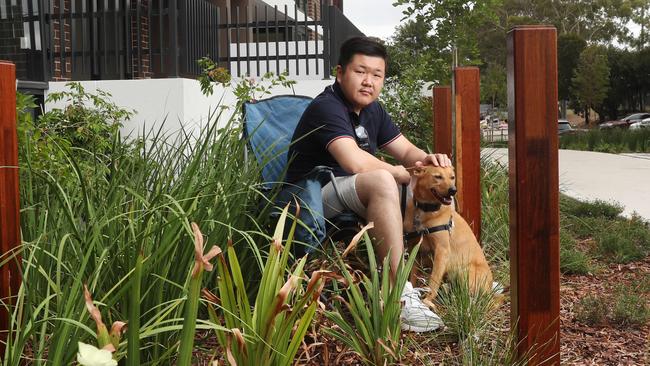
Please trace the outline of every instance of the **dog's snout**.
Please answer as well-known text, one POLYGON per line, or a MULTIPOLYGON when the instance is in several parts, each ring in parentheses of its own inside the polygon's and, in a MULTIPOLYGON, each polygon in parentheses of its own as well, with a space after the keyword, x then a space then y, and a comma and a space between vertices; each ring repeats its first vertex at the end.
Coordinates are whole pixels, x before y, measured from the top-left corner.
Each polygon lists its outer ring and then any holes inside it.
POLYGON ((454 196, 457 192, 457 190, 455 186, 453 186, 449 188, 448 193, 449 196, 454 196))

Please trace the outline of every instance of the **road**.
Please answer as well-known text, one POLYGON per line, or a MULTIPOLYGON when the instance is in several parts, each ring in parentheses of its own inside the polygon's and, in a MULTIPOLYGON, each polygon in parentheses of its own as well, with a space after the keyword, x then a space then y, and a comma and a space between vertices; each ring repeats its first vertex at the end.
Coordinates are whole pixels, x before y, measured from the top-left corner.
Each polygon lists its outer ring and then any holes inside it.
MULTIPOLYGON (((559 169, 560 191, 572 197, 584 200, 599 200, 611 202, 617 202, 624 206, 623 214, 628 217, 634 212, 650 222, 650 154, 611 154, 585 151, 559 150, 559 169)), ((508 152, 506 148, 496 149, 482 149, 482 155, 498 161, 507 166, 508 158, 508 152)))

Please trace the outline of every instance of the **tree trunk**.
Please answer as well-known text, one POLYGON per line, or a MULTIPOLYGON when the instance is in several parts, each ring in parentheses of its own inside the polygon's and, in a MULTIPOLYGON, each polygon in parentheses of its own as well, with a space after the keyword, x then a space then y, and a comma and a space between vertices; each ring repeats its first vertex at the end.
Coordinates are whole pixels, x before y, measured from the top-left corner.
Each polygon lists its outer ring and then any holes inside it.
POLYGON ((590 111, 589 112, 590 107, 587 105, 586 107, 585 105, 585 112, 584 110, 585 118, 585 124, 588 128, 590 125, 589 117, 590 111))

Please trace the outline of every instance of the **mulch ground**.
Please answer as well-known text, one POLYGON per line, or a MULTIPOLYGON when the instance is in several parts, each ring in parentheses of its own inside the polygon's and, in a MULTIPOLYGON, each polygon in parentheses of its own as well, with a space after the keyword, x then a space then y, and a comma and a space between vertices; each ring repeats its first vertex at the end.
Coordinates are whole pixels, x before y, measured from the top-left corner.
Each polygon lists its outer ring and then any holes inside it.
MULTIPOLYGON (((650 279, 650 256, 644 260, 623 265, 608 265, 594 274, 566 276, 561 276, 561 365, 650 365, 650 321, 642 326, 627 326, 606 322, 596 325, 590 325, 582 323, 576 319, 576 312, 581 300, 588 296, 608 296, 614 293, 619 285, 634 285, 650 279)), ((333 365, 361 365, 359 356, 347 349, 339 342, 326 336, 321 330, 329 325, 322 316, 318 316, 303 345, 297 364, 310 366, 333 365)), ((403 335, 405 349, 403 365, 436 365, 458 354, 457 345, 451 340, 444 341, 434 335, 428 334, 421 335, 409 333, 403 335)), ((509 303, 505 303, 498 311, 503 324, 496 324, 495 329, 503 334, 508 332, 509 303)), ((645 297, 646 304, 650 305, 650 293, 640 294, 645 297)))
MULTIPOLYGON (((643 281, 647 281, 650 276, 650 256, 644 260, 624 265, 613 264, 596 274, 579 276, 561 276, 561 358, 563 364, 572 365, 650 365, 650 322, 641 327, 634 327, 608 323, 594 326, 583 324, 576 320, 576 306, 584 297, 602 294, 606 296, 613 294, 618 286, 625 285, 637 285, 643 281)), ((650 293, 639 294, 645 296, 646 304, 650 304, 650 293)))

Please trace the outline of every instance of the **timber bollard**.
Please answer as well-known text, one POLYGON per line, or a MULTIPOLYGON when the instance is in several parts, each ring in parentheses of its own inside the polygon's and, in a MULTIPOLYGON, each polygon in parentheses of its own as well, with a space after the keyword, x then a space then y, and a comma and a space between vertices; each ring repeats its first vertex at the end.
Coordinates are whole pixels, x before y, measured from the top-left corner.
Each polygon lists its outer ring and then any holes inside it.
POLYGON ((480 143, 480 86, 479 69, 475 67, 456 67, 454 71, 455 109, 455 146, 457 186, 458 190, 457 200, 459 212, 471 227, 478 241, 480 242, 481 226, 480 143))
POLYGON ((449 157, 453 157, 452 136, 452 124, 451 101, 451 87, 447 86, 433 87, 433 146, 435 152, 447 154, 449 157))
MULTIPOLYGON (((5 61, 0 61, 0 258, 5 259, 20 243, 18 169, 17 135, 16 130, 16 88, 15 65, 5 61)), ((16 303, 13 297, 17 294, 21 281, 18 263, 21 259, 17 257, 0 267, 0 297, 4 304, 0 308, 0 355, 4 355, 4 347, 8 334, 9 327, 10 311, 16 303)))
POLYGON ((512 325, 516 327, 519 344, 518 353, 524 359, 530 358, 529 365, 545 364, 560 365, 560 321, 559 220, 558 127, 557 54, 556 29, 548 26, 518 26, 508 32, 507 43, 508 52, 507 67, 509 143, 510 229, 511 315, 512 325))

